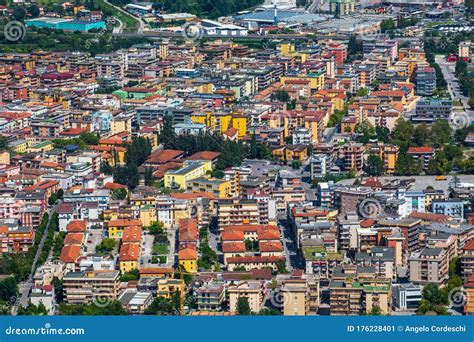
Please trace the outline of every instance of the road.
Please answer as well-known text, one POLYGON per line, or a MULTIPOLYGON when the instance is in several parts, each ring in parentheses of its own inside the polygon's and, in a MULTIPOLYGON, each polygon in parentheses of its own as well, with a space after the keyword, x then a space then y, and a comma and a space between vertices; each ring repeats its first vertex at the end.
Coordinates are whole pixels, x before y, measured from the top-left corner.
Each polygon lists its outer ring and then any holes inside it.
POLYGON ((118 34, 123 32, 123 28, 124 24, 123 23, 119 18, 115 17, 114 17, 117 21, 119 24, 120 25, 113 28, 113 32, 114 34, 118 34))
POLYGON ((26 282, 21 286, 20 293, 20 298, 19 303, 12 307, 12 314, 16 316, 19 305, 26 307, 28 304, 29 299, 29 295, 33 286, 33 277, 35 272, 38 259, 41 254, 46 240, 49 232, 52 215, 55 211, 56 212, 59 205, 57 202, 52 208, 48 210, 49 219, 38 248, 37 252, 33 261, 30 273, 26 282))
MULTIPOLYGON (((137 17, 117 6, 113 4, 106 0, 104 0, 105 3, 113 7, 117 10, 128 16, 130 16, 134 18, 138 21, 139 25, 137 32, 138 34, 142 34, 146 25, 141 18, 137 17)), ((114 27, 113 34, 123 34, 123 23, 116 17, 115 17, 120 23, 120 29, 117 33, 114 27)))
MULTIPOLYGON (((288 34, 271 34, 263 35, 249 34, 245 36, 212 35, 210 36, 204 36, 204 38, 209 38, 222 39, 229 38, 243 40, 255 40, 278 39, 305 40, 320 40, 325 39, 340 40, 344 40, 344 41, 349 39, 349 35, 324 35, 320 36, 312 35, 288 34)), ((144 30, 134 33, 127 33, 113 34, 114 36, 129 37, 138 37, 161 38, 182 38, 182 33, 178 32, 160 31, 142 31, 144 30)))
POLYGON ((462 93, 459 82, 455 74, 455 63, 451 62, 447 62, 444 56, 437 55, 435 58, 435 61, 440 67, 444 77, 448 85, 448 90, 450 95, 453 100, 460 100, 466 113, 469 115, 471 123, 474 120, 474 111, 470 109, 468 102, 469 98, 462 93))

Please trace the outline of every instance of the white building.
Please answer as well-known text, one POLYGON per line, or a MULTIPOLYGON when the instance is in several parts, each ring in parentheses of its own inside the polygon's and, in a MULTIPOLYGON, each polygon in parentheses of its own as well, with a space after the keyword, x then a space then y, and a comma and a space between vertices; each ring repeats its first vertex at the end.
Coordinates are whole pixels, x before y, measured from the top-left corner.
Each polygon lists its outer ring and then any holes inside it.
POLYGON ((292 139, 292 143, 295 144, 299 144, 308 145, 313 142, 311 140, 311 135, 308 129, 306 128, 298 128, 293 132, 292 139))

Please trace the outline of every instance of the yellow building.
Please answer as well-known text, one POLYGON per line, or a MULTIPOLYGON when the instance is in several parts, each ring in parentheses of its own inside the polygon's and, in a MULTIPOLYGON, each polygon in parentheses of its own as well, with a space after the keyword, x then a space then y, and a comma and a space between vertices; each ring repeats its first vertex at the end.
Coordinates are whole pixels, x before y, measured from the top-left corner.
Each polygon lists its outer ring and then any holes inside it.
POLYGON ((324 73, 310 73, 306 75, 302 74, 295 76, 284 76, 280 77, 280 83, 284 84, 286 81, 291 80, 305 80, 309 81, 309 86, 311 90, 312 93, 316 92, 317 90, 324 89, 324 73))
POLYGON ((195 113, 191 115, 191 121, 194 123, 202 124, 216 132, 222 134, 232 127, 236 129, 238 133, 238 139, 240 139, 247 135, 247 119, 244 115, 237 113, 223 113, 221 112, 213 113, 209 111, 204 113, 195 113))
POLYGON ((287 281, 284 285, 281 290, 283 294, 283 315, 307 315, 309 312, 308 289, 307 285, 305 281, 296 280, 294 281, 287 281))
POLYGON ((122 132, 126 131, 130 133, 131 133, 132 129, 132 116, 119 116, 112 119, 111 124, 111 131, 112 135, 115 135, 122 132))
POLYGON ((142 221, 138 220, 114 219, 109 221, 108 226, 108 232, 109 238, 118 238, 116 239, 122 238, 122 235, 125 228, 128 227, 138 226, 141 227, 141 222, 142 221))
POLYGON ((135 242, 131 243, 125 243, 120 247, 119 264, 120 270, 122 274, 133 270, 138 269, 140 256, 140 250, 141 250, 139 242, 135 242))
POLYGON ((30 142, 26 140, 20 139, 22 140, 16 140, 9 144, 11 150, 17 153, 25 153, 27 152, 30 145, 30 142))
POLYGON ((162 279, 161 278, 158 282, 157 287, 157 297, 162 297, 167 299, 171 299, 176 292, 179 292, 181 294, 185 293, 184 290, 185 290, 184 285, 184 280, 180 279, 176 279, 167 277, 162 279))
POLYGON ((0 164, 10 164, 10 153, 7 151, 0 151, 0 164))
POLYGON ((179 250, 178 255, 178 260, 180 265, 183 266, 184 270, 189 273, 196 273, 197 271, 197 247, 191 245, 179 250))
MULTIPOLYGON (((238 139, 240 139, 246 136, 247 134, 247 119, 244 115, 234 114, 232 117, 232 127, 238 130, 238 139)), ((225 132, 220 132, 223 133, 225 132)))
POLYGON ((222 133, 226 131, 231 127, 232 115, 233 114, 227 113, 213 113, 210 117, 210 124, 209 126, 213 131, 222 133))
POLYGON ((28 148, 28 152, 33 153, 38 153, 51 151, 53 149, 53 145, 52 141, 44 141, 40 143, 32 146, 28 148))
POLYGON ((445 196, 443 190, 438 190, 432 189, 434 190, 425 190, 425 207, 428 208, 430 207, 433 200, 444 200, 445 198, 445 196))
POLYGON ((172 189, 186 189, 186 182, 204 176, 207 172, 212 170, 212 161, 191 160, 187 160, 184 164, 180 169, 167 171, 164 176, 164 187, 172 189))
POLYGON ((211 193, 217 198, 227 198, 231 197, 231 182, 228 180, 224 180, 213 178, 208 178, 200 177, 187 182, 187 190, 193 192, 202 192, 211 193))
POLYGON ((156 207, 153 205, 147 205, 140 208, 140 216, 139 218, 142 224, 142 226, 150 226, 152 222, 156 222, 156 207))

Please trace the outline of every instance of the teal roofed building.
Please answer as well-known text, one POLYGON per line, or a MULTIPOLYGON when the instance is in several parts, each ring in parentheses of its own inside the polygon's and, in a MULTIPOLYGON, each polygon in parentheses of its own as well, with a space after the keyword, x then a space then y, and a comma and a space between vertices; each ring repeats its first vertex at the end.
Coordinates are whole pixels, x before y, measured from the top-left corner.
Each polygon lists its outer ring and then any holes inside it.
POLYGON ((46 28, 58 30, 87 32, 94 29, 100 30, 106 28, 106 23, 103 21, 88 21, 71 19, 53 18, 43 17, 41 18, 31 19, 25 21, 27 27, 46 28))

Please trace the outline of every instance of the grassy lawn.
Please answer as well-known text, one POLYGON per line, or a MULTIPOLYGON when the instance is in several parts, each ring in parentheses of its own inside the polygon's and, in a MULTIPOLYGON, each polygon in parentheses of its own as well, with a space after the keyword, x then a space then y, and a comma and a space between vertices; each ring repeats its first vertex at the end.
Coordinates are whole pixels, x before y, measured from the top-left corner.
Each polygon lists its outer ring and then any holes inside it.
POLYGON ((102 0, 96 0, 96 4, 102 11, 108 15, 114 16, 115 17, 119 19, 124 25, 124 31, 131 31, 135 30, 138 25, 138 20, 133 17, 134 16, 128 15, 116 9, 116 8, 106 3, 102 0))
POLYGON ((159 255, 168 254, 168 245, 160 244, 156 244, 153 246, 152 253, 154 255, 159 255))

